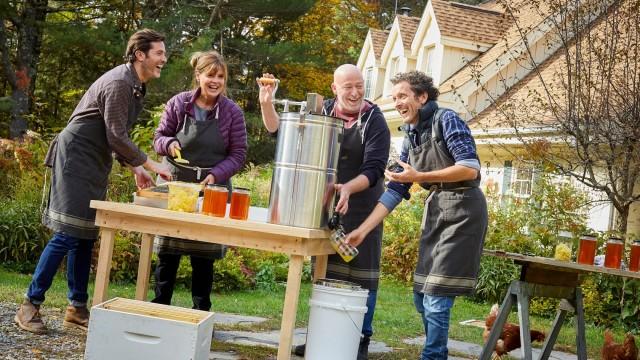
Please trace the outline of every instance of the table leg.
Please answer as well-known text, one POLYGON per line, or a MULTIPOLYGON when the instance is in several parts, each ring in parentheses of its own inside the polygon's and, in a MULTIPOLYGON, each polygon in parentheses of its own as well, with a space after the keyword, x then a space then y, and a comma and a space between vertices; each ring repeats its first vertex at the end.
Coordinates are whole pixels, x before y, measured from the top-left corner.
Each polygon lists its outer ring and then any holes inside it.
POLYGON ((154 236, 151 234, 142 234, 139 263, 136 285, 136 292, 135 299, 137 300, 146 301, 150 275, 153 242, 154 236))
POLYGON ((289 360, 291 356, 291 347, 295 324, 299 296, 301 281, 304 257, 300 255, 291 255, 289 261, 289 267, 282 318, 278 351, 277 360, 289 360))
POLYGON ((584 311, 582 295, 580 288, 576 288, 575 302, 576 316, 576 328, 577 358, 580 360, 587 360, 586 338, 585 333, 584 315, 584 311))
POLYGON ((492 357, 495 347, 497 341, 502 332, 502 329, 507 320, 514 302, 514 295, 511 293, 515 283, 512 283, 500 307, 497 318, 495 320, 488 339, 483 348, 479 358, 481 360, 488 360, 492 357))
POLYGON ((568 311, 562 308, 557 309, 557 313, 550 332, 546 338, 539 358, 541 360, 545 360, 549 358, 558 335, 560 331, 566 317, 568 311))
POLYGON ((107 297, 109 282, 112 257, 115 237, 115 229, 106 228, 102 228, 100 235, 100 245, 98 263, 96 270, 96 276, 93 300, 92 305, 94 306, 105 301, 107 297))
POLYGON ((326 274, 327 267, 328 255, 319 255, 315 257, 315 267, 314 271, 313 280, 314 282, 320 279, 321 279, 325 278, 326 274))
POLYGON ((532 360, 532 350, 530 333, 529 314, 529 297, 522 288, 521 291, 517 295, 518 309, 518 313, 520 325, 521 348, 522 354, 523 359, 528 360, 532 360))

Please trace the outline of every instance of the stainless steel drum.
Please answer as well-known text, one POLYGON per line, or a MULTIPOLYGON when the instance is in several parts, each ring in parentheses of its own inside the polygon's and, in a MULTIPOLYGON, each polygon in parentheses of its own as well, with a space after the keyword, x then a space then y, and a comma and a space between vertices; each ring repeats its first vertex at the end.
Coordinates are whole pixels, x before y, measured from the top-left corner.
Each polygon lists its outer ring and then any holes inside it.
POLYGON ((333 186, 336 182, 337 165, 344 124, 343 120, 328 116, 295 112, 280 113, 280 121, 269 205, 268 219, 270 223, 309 228, 323 228, 332 214, 333 208, 334 190, 333 186))

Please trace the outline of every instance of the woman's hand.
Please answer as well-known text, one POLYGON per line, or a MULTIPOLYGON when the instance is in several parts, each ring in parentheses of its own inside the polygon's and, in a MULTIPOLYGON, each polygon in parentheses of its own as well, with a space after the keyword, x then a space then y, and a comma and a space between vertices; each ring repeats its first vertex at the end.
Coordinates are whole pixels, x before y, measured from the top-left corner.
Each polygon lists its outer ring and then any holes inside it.
POLYGON ((176 149, 178 150, 182 150, 180 145, 179 141, 173 141, 169 144, 168 148, 168 152, 171 156, 175 158, 177 154, 176 153, 176 149))
POLYGON ((419 172, 415 170, 412 166, 402 161, 398 161, 398 164, 403 167, 403 171, 399 173, 396 173, 385 169, 385 177, 392 181, 403 183, 409 183, 418 182, 419 172))
POLYGON ((204 185, 211 184, 215 184, 215 178, 213 174, 208 174, 205 178, 200 184, 204 185))

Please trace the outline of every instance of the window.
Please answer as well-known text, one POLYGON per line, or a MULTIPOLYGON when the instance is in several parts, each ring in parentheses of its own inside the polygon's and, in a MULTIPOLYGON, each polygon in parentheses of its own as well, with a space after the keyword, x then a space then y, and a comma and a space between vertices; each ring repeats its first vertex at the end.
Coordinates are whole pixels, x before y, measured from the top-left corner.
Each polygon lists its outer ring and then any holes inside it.
POLYGON ((425 56, 426 60, 426 65, 425 72, 428 76, 432 77, 433 75, 433 67, 434 51, 434 47, 432 46, 426 50, 425 56))
POLYGON ((373 86, 372 82, 373 72, 373 68, 370 67, 366 69, 365 76, 365 92, 364 97, 367 99, 371 99, 373 95, 373 90, 372 92, 373 86))
POLYGON ((501 194, 505 197, 524 198, 530 197, 534 181, 534 172, 533 168, 525 167, 518 168, 513 166, 513 162, 509 160, 504 162, 504 168, 501 194))
POLYGON ((529 168, 518 168, 513 171, 512 183, 511 187, 512 191, 512 195, 516 197, 529 197, 531 194, 533 182, 533 177, 534 173, 533 169, 529 168))
POLYGON ((392 58, 390 66, 390 78, 391 78, 397 74, 399 69, 399 57, 396 57, 392 58))

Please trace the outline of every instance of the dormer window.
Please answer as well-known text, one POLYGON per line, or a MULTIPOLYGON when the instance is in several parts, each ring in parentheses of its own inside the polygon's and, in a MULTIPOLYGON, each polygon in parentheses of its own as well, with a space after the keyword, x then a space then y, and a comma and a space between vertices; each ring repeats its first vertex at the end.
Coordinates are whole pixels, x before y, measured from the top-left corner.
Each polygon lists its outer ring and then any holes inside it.
POLYGON ((365 92, 364 97, 367 99, 371 100, 371 99, 373 95, 373 83, 372 85, 373 77, 373 69, 374 68, 370 67, 365 70, 365 92))

